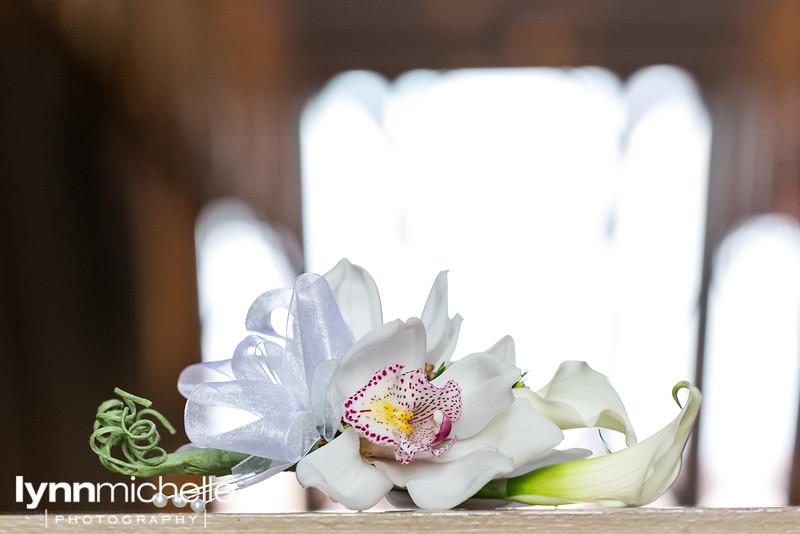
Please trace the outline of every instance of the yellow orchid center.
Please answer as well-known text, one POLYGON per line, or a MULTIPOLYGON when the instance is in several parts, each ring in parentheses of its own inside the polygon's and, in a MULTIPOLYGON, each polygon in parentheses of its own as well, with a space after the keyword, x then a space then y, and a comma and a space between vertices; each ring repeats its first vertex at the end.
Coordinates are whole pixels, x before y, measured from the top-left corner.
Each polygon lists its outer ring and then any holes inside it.
POLYGON ((387 400, 383 399, 373 404, 375 405, 371 409, 363 410, 361 412, 369 412, 372 418, 382 424, 393 426, 409 434, 413 431, 413 427, 409 423, 413 418, 413 413, 397 407, 387 400))

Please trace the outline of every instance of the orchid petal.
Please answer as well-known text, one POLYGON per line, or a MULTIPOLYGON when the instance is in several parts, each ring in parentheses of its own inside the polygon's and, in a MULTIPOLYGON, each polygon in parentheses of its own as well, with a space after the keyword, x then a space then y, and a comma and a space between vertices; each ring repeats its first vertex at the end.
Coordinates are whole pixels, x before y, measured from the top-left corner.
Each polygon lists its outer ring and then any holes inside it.
POLYGON ((351 263, 345 259, 341 259, 324 277, 330 286, 332 290, 345 321, 352 332, 356 340, 361 338, 368 332, 383 323, 380 299, 377 287, 371 275, 364 269, 351 263))
POLYGON ((605 376, 593 370, 585 362, 567 361, 562 363, 551 381, 543 388, 535 393, 527 388, 514 388, 513 393, 519 398, 526 398, 538 412, 557 424, 562 429, 593 427, 601 427, 625 433, 628 446, 636 443, 636 437, 625 408, 619 396, 605 376))
POLYGON ((333 378, 339 391, 344 398, 348 397, 365 385, 377 370, 394 365, 401 365, 410 370, 424 368, 424 361, 426 337, 424 326, 419 319, 412 318, 405 322, 398 320, 378 326, 359 340, 343 357, 333 378))
POLYGON ((462 417, 452 425, 452 433, 460 439, 468 438, 478 433, 496 416, 512 404, 514 397, 511 391, 512 385, 520 379, 520 373, 518 369, 489 354, 483 353, 474 353, 455 362, 431 383, 441 388, 447 381, 454 380, 462 390, 462 417))
POLYGON ((189 365, 180 373, 177 386, 180 394, 188 399, 193 389, 199 384, 207 382, 222 382, 232 380, 235 378, 231 365, 231 359, 216 361, 206 362, 189 365))
POLYGON ((682 381, 672 391, 677 402, 677 390, 684 388, 688 389, 688 397, 679 415, 661 430, 649 438, 620 451, 598 457, 552 465, 507 481, 507 498, 527 504, 563 504, 579 502, 595 501, 609 507, 640 506, 651 503, 669 489, 680 471, 681 456, 700 408, 701 394, 697 388, 682 381))
POLYGON ((227 382, 198 384, 193 390, 186 404, 184 421, 187 435, 192 442, 201 446, 243 453, 280 461, 297 461, 318 441, 318 434, 311 422, 311 415, 304 403, 304 397, 287 388, 264 381, 233 380, 227 382))
POLYGON ((322 490, 334 501, 354 510, 365 510, 377 504, 392 488, 392 483, 379 469, 363 460, 360 453, 359 438, 354 429, 348 428, 339 436, 329 443, 304 457, 297 465, 296 474, 298 482, 305 487, 313 486, 322 490))
POLYGON ((507 335, 502 338, 485 352, 499 358, 510 365, 516 366, 515 355, 515 345, 512 337, 507 335))
POLYGON ((440 457, 440 461, 448 461, 465 456, 475 450, 486 448, 495 450, 511 458, 513 470, 548 451, 562 441, 564 435, 556 425, 534 410, 525 399, 516 399, 512 405, 494 418, 476 435, 467 439, 458 439, 445 456, 440 457))
POLYGON ((461 458, 451 461, 436 461, 432 459, 419 459, 407 465, 381 459, 374 460, 374 465, 388 476, 395 485, 405 487, 416 505, 424 509, 449 509, 468 499, 492 479, 512 470, 512 460, 500 452, 488 449, 478 449, 461 458))
POLYGON ((437 276, 432 287, 422 313, 421 318, 427 332, 427 342, 426 346, 427 358, 426 362, 432 364, 436 370, 443 364, 448 364, 455 349, 458 339, 462 318, 457 314, 451 319, 448 312, 448 298, 447 271, 442 271, 437 276))

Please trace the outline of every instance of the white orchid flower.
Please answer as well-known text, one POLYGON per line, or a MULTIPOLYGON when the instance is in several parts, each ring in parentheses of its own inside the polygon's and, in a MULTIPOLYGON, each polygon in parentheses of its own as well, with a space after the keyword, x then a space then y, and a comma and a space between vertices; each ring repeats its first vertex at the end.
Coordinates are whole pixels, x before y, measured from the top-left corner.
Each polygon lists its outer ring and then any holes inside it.
MULTIPOLYGON (((557 426, 535 410, 528 400, 514 398, 512 387, 520 378, 520 371, 513 364, 513 342, 507 337, 486 352, 472 354, 449 364, 461 321, 460 317, 447 318, 447 297, 446 274, 442 272, 436 279, 421 319, 399 320, 378 326, 365 334, 341 360, 334 377, 334 383, 345 402, 344 420, 350 424, 336 439, 306 456, 297 464, 296 475, 301 484, 321 488, 334 500, 354 509, 362 510, 373 506, 395 486, 404 488, 418 507, 432 509, 446 509, 457 505, 470 497, 492 479, 511 473, 554 447, 563 437, 557 426), (428 373, 442 365, 445 370, 435 378, 428 373)), ((365 281, 364 276, 351 276, 350 280, 365 281)), ((350 265, 339 263, 342 269, 352 269, 350 265)))
POLYGON ((342 360, 334 380, 341 394, 349 396, 345 406, 345 419, 352 423, 339 437, 303 458, 297 465, 296 475, 302 485, 322 488, 333 500, 353 509, 365 509, 375 505, 394 486, 404 487, 418 507, 432 509, 448 509, 470 497, 492 479, 509 473, 552 448, 562 440, 562 434, 556 425, 534 410, 527 400, 514 398, 512 387, 520 378, 519 370, 491 353, 474 353, 453 363, 438 377, 429 384, 421 373, 425 366, 426 344, 424 324, 419 320, 412 319, 382 325, 357 342, 342 360), (415 438, 418 428, 423 437, 415 438))

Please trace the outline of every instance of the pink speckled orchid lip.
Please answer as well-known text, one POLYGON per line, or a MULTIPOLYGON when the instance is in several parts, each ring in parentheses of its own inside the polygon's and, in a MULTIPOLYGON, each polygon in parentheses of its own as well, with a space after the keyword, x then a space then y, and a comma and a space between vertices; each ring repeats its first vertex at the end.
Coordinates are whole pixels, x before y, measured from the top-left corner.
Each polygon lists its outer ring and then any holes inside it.
POLYGON ((397 364, 378 370, 368 383, 345 401, 344 418, 362 437, 375 444, 395 447, 395 459, 402 464, 409 464, 419 452, 429 452, 434 456, 440 456, 455 442, 456 436, 450 436, 451 425, 461 417, 461 390, 455 381, 449 381, 440 389, 428 381, 425 371, 421 369, 403 372, 404 366, 397 364))

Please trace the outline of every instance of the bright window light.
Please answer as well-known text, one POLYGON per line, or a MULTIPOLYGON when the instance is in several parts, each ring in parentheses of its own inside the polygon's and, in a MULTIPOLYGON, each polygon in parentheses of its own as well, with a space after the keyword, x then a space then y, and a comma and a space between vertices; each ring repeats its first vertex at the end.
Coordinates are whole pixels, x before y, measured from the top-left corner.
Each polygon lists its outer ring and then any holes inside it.
POLYGON ((709 308, 709 324, 704 393, 705 406, 701 423, 701 504, 723 506, 763 506, 787 504, 798 406, 800 366, 800 229, 796 220, 776 215, 765 215, 746 222, 728 236, 716 255, 709 308))
POLYGON ((301 125, 306 268, 323 273, 344 256, 368 269, 378 281, 387 320, 419 315, 435 274, 448 268, 451 291, 450 309, 465 317, 456 357, 488 348, 504 334, 513 335, 520 367, 529 371, 529 385, 540 388, 564 359, 582 359, 609 375, 630 409, 631 418, 641 437, 652 434, 676 414, 669 391, 676 382, 693 377, 710 136, 710 122, 695 85, 685 72, 668 66, 643 69, 625 83, 601 68, 463 70, 448 72, 412 71, 391 82, 371 72, 347 72, 332 80, 308 106, 301 125))

